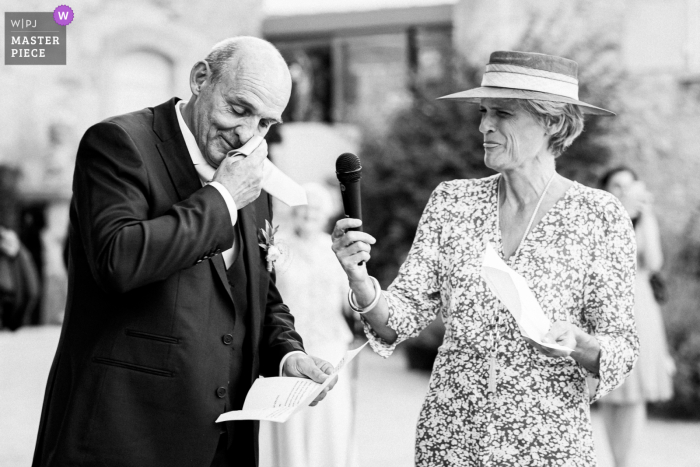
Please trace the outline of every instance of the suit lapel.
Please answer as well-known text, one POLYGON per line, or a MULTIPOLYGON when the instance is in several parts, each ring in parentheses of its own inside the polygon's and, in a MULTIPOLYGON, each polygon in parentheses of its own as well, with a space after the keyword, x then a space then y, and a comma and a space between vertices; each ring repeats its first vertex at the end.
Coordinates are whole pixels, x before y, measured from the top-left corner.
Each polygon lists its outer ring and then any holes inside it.
POLYGON ((180 201, 187 198, 201 187, 201 182, 194 166, 178 124, 175 108, 178 99, 174 98, 164 104, 154 108, 154 130, 162 140, 157 146, 160 155, 167 169, 180 201))
MULTIPOLYGON (((180 201, 186 199, 203 187, 193 163, 180 129, 175 112, 175 106, 179 99, 174 98, 169 101, 154 108, 154 130, 163 141, 157 144, 157 148, 167 170, 180 201)), ((221 255, 217 255, 210 259, 213 268, 232 302, 233 300, 226 272, 225 264, 221 255)))

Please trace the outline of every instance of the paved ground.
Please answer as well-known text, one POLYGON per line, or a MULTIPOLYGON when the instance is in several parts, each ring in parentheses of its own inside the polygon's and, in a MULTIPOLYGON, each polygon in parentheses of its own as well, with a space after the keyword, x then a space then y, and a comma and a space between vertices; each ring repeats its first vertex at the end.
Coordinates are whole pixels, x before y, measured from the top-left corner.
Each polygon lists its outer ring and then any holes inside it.
MULTIPOLYGON (((407 467, 413 465, 413 450, 414 428, 428 381, 428 374, 407 371, 403 354, 399 353, 386 361, 366 349, 358 358, 357 412, 357 436, 362 466, 407 467)), ((30 466, 46 379, 58 339, 59 329, 55 327, 25 328, 16 333, 0 332, 0 467, 21 467, 30 466)), ((635 457, 631 465, 635 467, 700 467, 700 423, 687 423, 652 420, 647 426, 635 452, 635 457)), ((600 467, 613 467, 599 417, 594 412, 594 430, 600 467)))

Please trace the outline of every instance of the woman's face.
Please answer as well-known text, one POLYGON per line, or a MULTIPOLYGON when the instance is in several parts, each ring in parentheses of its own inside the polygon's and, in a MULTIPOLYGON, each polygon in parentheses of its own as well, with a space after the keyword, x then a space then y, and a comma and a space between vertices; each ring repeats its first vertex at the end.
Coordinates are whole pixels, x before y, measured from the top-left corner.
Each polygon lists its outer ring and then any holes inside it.
POLYGON ((619 199, 623 199, 625 194, 636 181, 634 175, 630 172, 626 170, 622 170, 622 171, 615 173, 608 181, 605 189, 619 199))
POLYGON ((484 135, 485 161, 486 166, 499 172, 516 169, 531 161, 540 155, 549 154, 548 145, 549 139, 545 127, 519 105, 515 99, 497 99, 487 98, 481 100, 480 109, 481 115, 480 132, 484 135))

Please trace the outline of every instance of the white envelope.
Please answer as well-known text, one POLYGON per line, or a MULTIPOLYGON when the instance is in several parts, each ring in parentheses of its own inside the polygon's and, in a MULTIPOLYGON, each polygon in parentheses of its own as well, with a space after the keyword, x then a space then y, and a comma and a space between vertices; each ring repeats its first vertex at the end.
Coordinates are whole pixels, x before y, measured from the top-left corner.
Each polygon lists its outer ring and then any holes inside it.
POLYGON ((545 343, 541 340, 551 327, 551 323, 544 313, 536 298, 523 277, 508 266, 495 251, 491 244, 487 243, 483 259, 481 274, 492 293, 502 302, 514 317, 520 329, 522 335, 529 338, 544 347, 561 350, 572 351, 574 350, 557 344, 545 343))

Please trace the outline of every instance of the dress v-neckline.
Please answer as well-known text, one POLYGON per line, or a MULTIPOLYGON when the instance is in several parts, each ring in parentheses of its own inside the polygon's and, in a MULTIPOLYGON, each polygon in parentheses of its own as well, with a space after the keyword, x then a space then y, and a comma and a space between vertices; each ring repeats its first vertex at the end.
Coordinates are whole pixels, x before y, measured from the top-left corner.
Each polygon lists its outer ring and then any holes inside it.
POLYGON ((511 266, 519 256, 521 252, 526 246, 533 232, 537 231, 544 222, 552 213, 558 209, 560 204, 569 197, 574 188, 578 185, 574 180, 561 197, 548 209, 540 220, 532 225, 522 238, 516 250, 506 259, 503 242, 503 238, 500 226, 499 204, 498 187, 502 176, 496 177, 492 194, 496 199, 494 205, 495 207, 493 216, 495 225, 498 252, 499 256, 511 266))

